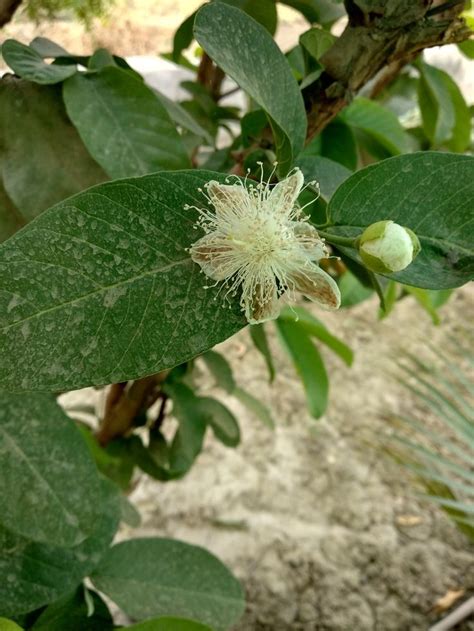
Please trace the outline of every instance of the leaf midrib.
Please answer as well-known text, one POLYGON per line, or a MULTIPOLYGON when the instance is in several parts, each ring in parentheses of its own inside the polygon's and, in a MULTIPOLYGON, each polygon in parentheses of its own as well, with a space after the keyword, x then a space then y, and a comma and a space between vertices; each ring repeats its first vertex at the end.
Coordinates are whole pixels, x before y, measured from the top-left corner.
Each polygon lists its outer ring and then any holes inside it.
POLYGON ((193 262, 190 258, 184 258, 173 262, 163 267, 149 270, 130 278, 105 286, 99 288, 75 298, 72 300, 60 303, 48 308, 30 315, 5 326, 0 328, 0 333, 3 333, 16 326, 48 313, 54 312, 55 310, 75 304, 90 297, 127 284, 132 283, 148 276, 165 272, 172 268, 182 264, 189 264, 193 262))

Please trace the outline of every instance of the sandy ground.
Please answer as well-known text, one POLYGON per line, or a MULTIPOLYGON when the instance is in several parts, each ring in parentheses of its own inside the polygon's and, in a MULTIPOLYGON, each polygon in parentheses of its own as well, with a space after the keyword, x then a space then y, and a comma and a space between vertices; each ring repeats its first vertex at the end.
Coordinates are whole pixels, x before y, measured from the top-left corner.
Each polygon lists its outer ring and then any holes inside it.
MULTIPOLYGON (((242 385, 259 396, 271 407, 278 427, 272 433, 232 400, 225 400, 241 420, 242 442, 236 450, 226 449, 209 435, 204 451, 189 475, 183 481, 163 485, 143 477, 132 497, 143 517, 142 525, 133 531, 124 528, 119 536, 168 535, 207 547, 229 565, 246 587, 248 610, 234 631, 425 631, 436 617, 432 606, 449 590, 474 591, 474 556, 465 539, 442 513, 416 499, 406 476, 375 447, 388 428, 382 416, 389 411, 409 410, 414 403, 388 375, 394 359, 404 348, 419 354, 426 340, 442 345, 474 307, 474 293, 461 289, 443 309, 443 324, 434 328, 427 316, 410 298, 398 305, 390 318, 378 322, 374 300, 342 313, 317 315, 356 351, 356 361, 350 370, 329 353, 325 353, 331 377, 331 403, 326 417, 317 422, 308 415, 301 384, 274 337, 271 341, 278 363, 278 377, 271 387, 267 382, 265 368, 245 331, 221 345, 242 385)), ((66 18, 36 26, 19 16, 1 34, 27 41, 38 35, 49 37, 75 53, 88 53, 93 47, 104 46, 121 55, 152 55, 170 50, 174 28, 199 4, 198 0, 121 1, 106 20, 96 21, 91 33, 66 18)), ((285 48, 294 43, 305 25, 291 10, 284 10, 277 40, 285 48)), ((205 372, 202 379, 205 391, 222 397, 205 372)), ((460 629, 474 630, 474 621, 466 621, 460 629)), ((91 391, 78 396, 101 398, 91 391)))
MULTIPOLYGON (((163 485, 143 476, 131 497, 143 517, 139 529, 123 528, 118 537, 143 536, 170 536, 206 547, 221 558, 243 582, 248 598, 247 612, 234 631, 424 631, 438 618, 433 609, 437 600, 451 590, 465 590, 466 596, 474 591, 474 550, 441 511, 416 498, 407 475, 379 449, 389 430, 384 417, 391 412, 410 412, 418 405, 390 375, 395 360, 404 350, 423 356, 426 341, 444 348, 449 337, 460 333, 466 313, 474 307, 473 288, 459 289, 442 311, 442 325, 434 328, 426 314, 409 298, 398 304, 389 319, 377 321, 377 303, 372 299, 348 311, 333 314, 313 313, 355 350, 355 364, 349 369, 330 353, 323 350, 331 378, 331 400, 327 415, 317 422, 308 415, 301 383, 273 333, 270 341, 279 367, 275 383, 269 386, 263 362, 245 330, 221 345, 241 385, 260 397, 272 410, 277 427, 270 431, 232 399, 216 389, 211 377, 201 367, 203 392, 219 397, 238 415, 243 437, 238 449, 227 449, 209 435, 203 452, 186 479, 163 485)), ((456 628, 474 631, 473 619, 456 628)))
MULTIPOLYGON (((271 341, 279 367, 277 381, 269 387, 262 360, 244 331, 221 346, 243 386, 262 397, 272 409, 278 426, 272 433, 230 399, 226 401, 240 417, 243 439, 237 450, 227 449, 211 438, 188 478, 162 486, 144 478, 132 497, 143 515, 143 524, 134 534, 162 534, 206 546, 227 563, 241 579, 248 593, 248 612, 236 630, 295 631, 411 631, 427 629, 433 619, 432 606, 450 589, 474 590, 474 556, 467 543, 442 513, 415 499, 412 488, 398 467, 377 449, 377 443, 388 430, 382 415, 390 411, 408 411, 414 406, 403 389, 388 376, 394 360, 403 348, 419 354, 427 338, 443 347, 447 336, 457 331, 469 306, 472 311, 474 292, 463 289, 443 310, 443 325, 433 328, 427 317, 410 298, 399 304, 391 317, 381 322, 376 320, 376 304, 372 300, 349 311, 317 315, 356 351, 356 361, 350 369, 329 353, 325 353, 331 376, 331 403, 326 417, 318 422, 308 416, 301 384, 274 337, 271 341)), ((474 621, 461 627, 474 629, 474 621)))

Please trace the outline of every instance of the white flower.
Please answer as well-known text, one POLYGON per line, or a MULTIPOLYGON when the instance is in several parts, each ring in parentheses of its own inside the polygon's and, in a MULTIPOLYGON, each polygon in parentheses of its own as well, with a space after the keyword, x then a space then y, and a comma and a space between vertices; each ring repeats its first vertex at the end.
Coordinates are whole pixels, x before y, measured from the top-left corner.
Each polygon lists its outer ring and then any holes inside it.
POLYGON ((208 209, 198 209, 200 216, 197 226, 204 230, 205 235, 193 244, 190 249, 192 260, 199 264, 206 275, 217 283, 223 281, 229 294, 236 295, 241 288, 240 303, 249 323, 253 324, 277 318, 280 312, 279 297, 287 291, 294 300, 294 292, 299 291, 325 309, 337 309, 340 304, 340 292, 334 280, 316 264, 328 255, 327 248, 314 227, 308 222, 308 218, 297 205, 297 199, 303 187, 304 179, 300 169, 295 169, 287 178, 272 187, 261 179, 260 183, 253 185, 236 178, 235 184, 221 184, 216 181, 207 182, 205 195, 215 212, 208 209))

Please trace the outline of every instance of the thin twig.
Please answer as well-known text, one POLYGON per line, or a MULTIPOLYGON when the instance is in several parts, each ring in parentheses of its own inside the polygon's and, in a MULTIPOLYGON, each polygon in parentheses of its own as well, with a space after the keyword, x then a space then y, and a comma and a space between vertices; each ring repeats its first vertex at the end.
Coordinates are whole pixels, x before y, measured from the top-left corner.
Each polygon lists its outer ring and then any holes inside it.
POLYGON ((441 621, 430 627, 429 631, 448 631, 472 614, 474 614, 474 597, 471 597, 443 619, 441 621))

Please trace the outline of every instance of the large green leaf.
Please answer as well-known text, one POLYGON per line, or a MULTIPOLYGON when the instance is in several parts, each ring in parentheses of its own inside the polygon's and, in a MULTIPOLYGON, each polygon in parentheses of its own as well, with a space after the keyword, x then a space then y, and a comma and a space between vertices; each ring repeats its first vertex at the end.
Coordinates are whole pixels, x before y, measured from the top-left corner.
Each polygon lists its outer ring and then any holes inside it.
POLYGON ((201 235, 192 228, 199 214, 193 209, 183 210, 186 204, 205 205, 205 199, 197 189, 212 179, 224 181, 225 175, 201 170, 154 174, 141 178, 105 183, 69 199, 46 212, 0 246, 0 343, 2 350, 0 361, 0 388, 15 390, 61 390, 128 380, 157 372, 184 362, 227 338, 246 324, 236 298, 231 304, 232 309, 221 309, 228 304, 218 293, 219 288, 205 289, 206 281, 185 249, 201 235))
MULTIPOLYGON (((81 581, 86 576, 97 566, 108 547, 117 529, 119 518, 119 507, 115 493, 110 495, 102 506, 103 512, 93 525, 94 531, 90 537, 77 546, 68 548, 51 545, 36 543, 0 528, 0 574, 3 578, 0 582, 0 615, 10 616, 28 612, 54 601, 75 589, 81 581)), ((41 507, 40 511, 45 512, 45 507, 41 507)))
POLYGON ((68 114, 91 154, 112 178, 116 178, 140 175, 164 169, 179 169, 188 167, 190 163, 181 139, 165 107, 149 87, 126 70, 117 67, 107 66, 96 72, 88 74, 79 73, 64 83, 63 94, 68 114))
POLYGON ((320 418, 324 413, 327 407, 329 383, 327 373, 323 361, 319 352, 313 344, 308 333, 300 323, 279 317, 276 321, 277 328, 283 343, 291 358, 305 388, 309 410, 313 417, 320 418))
POLYGON ((166 615, 187 617, 211 625, 217 629, 226 629, 238 620, 243 612, 244 606, 243 594, 240 585, 230 572, 218 559, 202 548, 171 539, 153 538, 144 538, 126 541, 113 546, 91 577, 95 586, 111 598, 130 616, 140 620, 152 616, 166 615))
POLYGON ((241 86, 268 115, 274 132, 278 160, 282 172, 287 171, 303 147, 306 131, 306 118, 303 100, 297 83, 286 59, 267 31, 254 20, 238 9, 217 2, 208 4, 201 8, 196 16, 194 28, 195 37, 214 61, 241 86))
POLYGON ((47 208, 73 194, 107 179, 106 175, 96 162, 90 157, 81 140, 65 113, 59 86, 41 86, 6 75, 0 82, 0 100, 2 115, 0 119, 0 171, 4 187, 10 199, 28 221, 47 208))
MULTIPOLYGON (((474 157, 453 154, 430 152, 423 152, 391 158, 361 170, 344 182, 333 196, 329 204, 329 215, 335 226, 331 229, 334 233, 350 236, 357 236, 369 225, 379 220, 390 219, 413 230, 419 238, 422 246, 421 252, 409 267, 391 277, 405 284, 432 289, 445 289, 459 286, 471 279, 474 273, 474 217, 472 213, 472 205, 474 197, 474 157)), ((359 260, 355 249, 341 248, 348 256, 359 260)))
POLYGON ((344 122, 356 129, 362 130, 385 148, 390 154, 395 155, 409 151, 410 148, 409 137, 395 115, 389 110, 375 102, 363 97, 358 97, 344 110, 340 117, 344 122))
POLYGON ((37 83, 45 85, 59 83, 70 77, 77 72, 75 65, 63 65, 49 64, 44 61, 40 54, 33 49, 15 40, 10 39, 5 41, 2 45, 2 54, 5 61, 18 76, 24 79, 37 83))
POLYGON ((0 452, 2 456, 0 475, 0 522, 5 528, 35 541, 65 546, 72 546, 80 543, 93 531, 95 521, 101 514, 102 484, 88 449, 75 425, 64 413, 51 396, 42 394, 16 395, 3 393, 0 397, 0 452))

